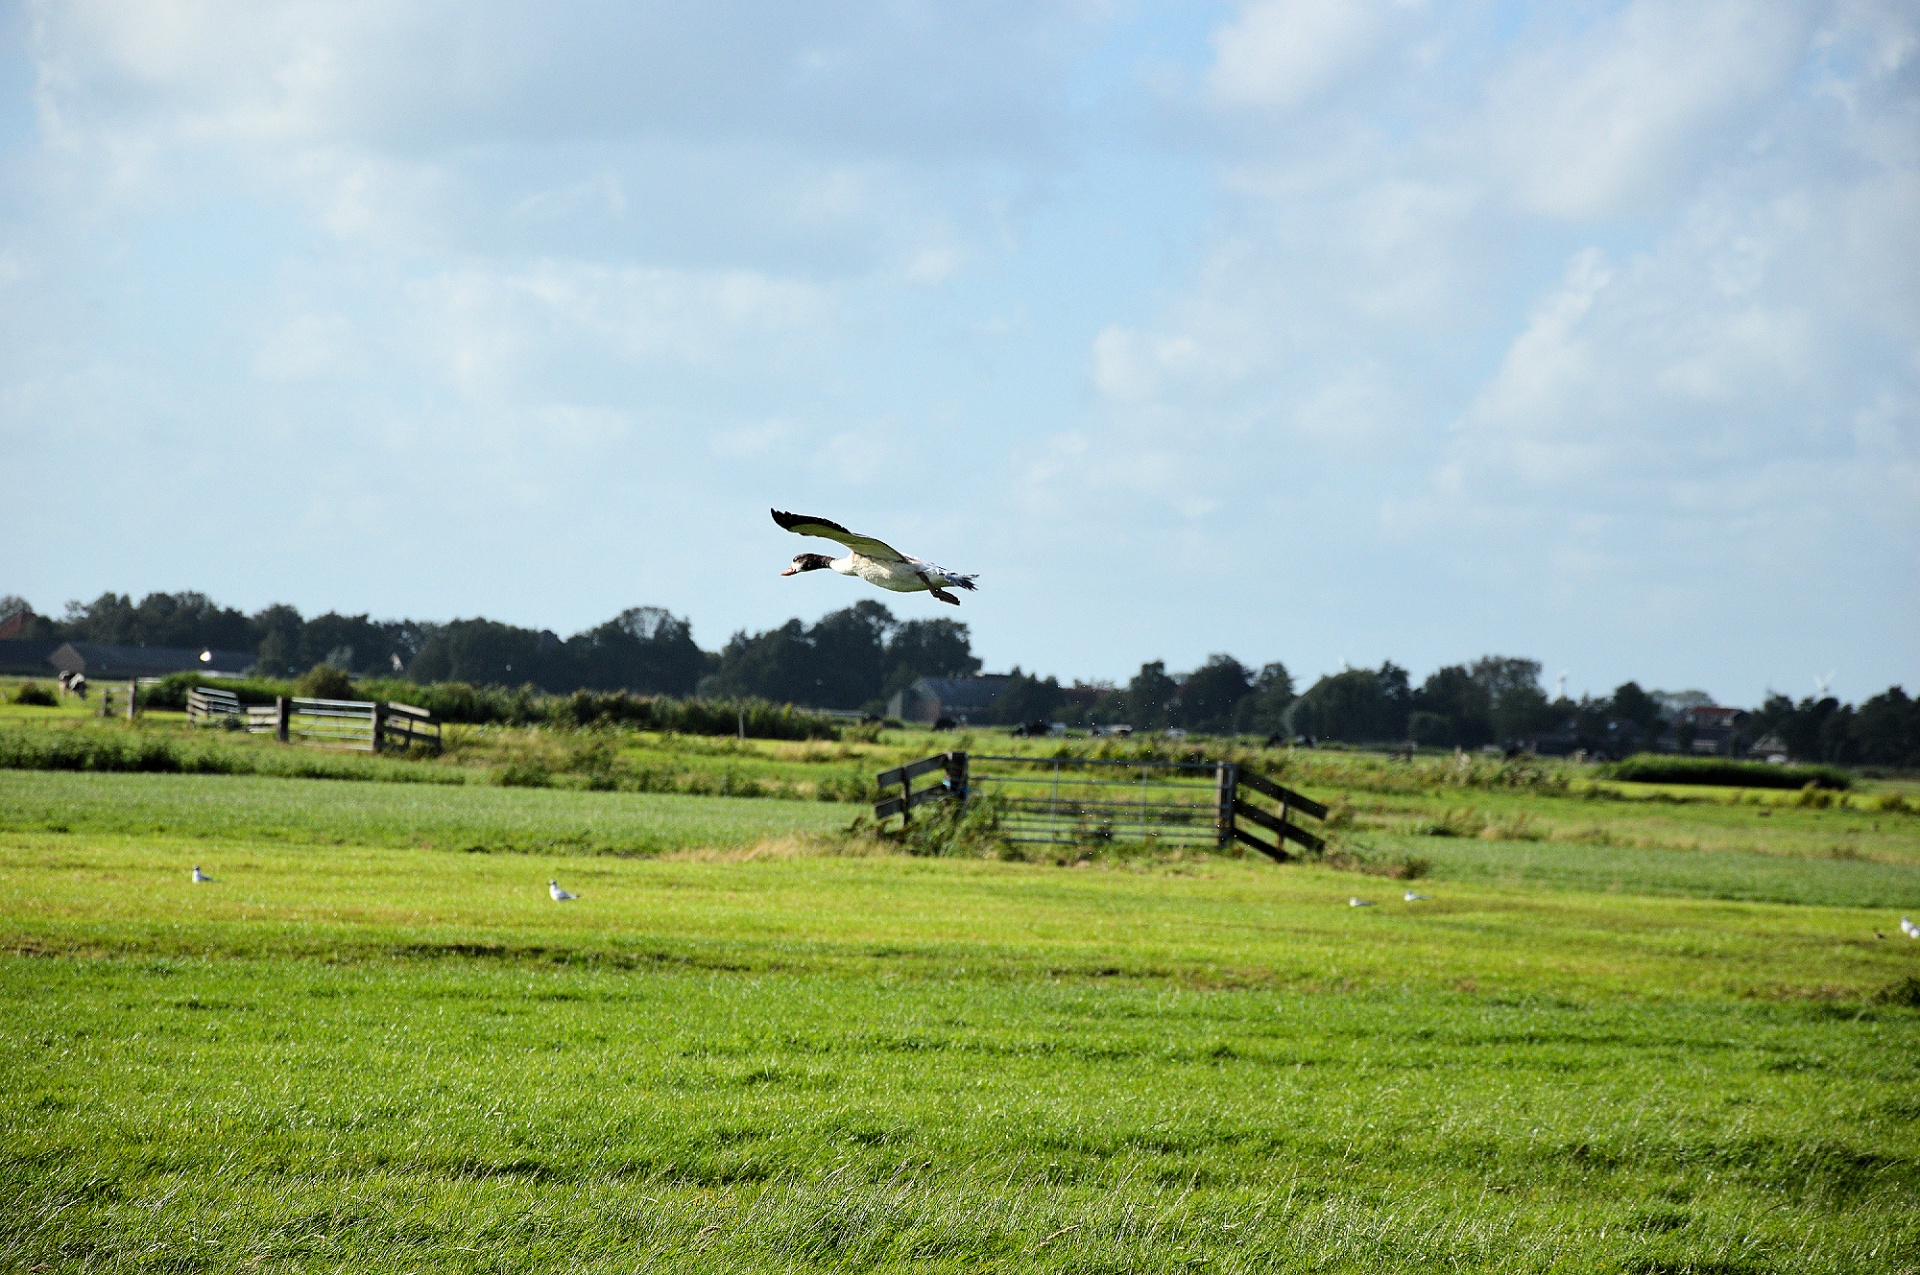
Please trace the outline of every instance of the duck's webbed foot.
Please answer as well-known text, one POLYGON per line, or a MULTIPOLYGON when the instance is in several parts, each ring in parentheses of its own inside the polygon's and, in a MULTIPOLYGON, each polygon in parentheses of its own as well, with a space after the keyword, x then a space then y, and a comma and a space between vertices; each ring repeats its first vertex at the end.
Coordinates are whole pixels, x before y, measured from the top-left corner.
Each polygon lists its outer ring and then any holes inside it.
POLYGON ((959 605, 959 598, 939 587, 930 586, 929 590, 933 597, 950 604, 959 605))

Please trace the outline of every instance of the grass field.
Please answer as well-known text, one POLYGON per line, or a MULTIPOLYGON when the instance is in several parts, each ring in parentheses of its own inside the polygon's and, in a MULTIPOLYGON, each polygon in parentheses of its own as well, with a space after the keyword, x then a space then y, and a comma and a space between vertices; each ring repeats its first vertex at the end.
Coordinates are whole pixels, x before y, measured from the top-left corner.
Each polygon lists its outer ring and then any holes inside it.
POLYGON ((1920 817, 1853 808, 1607 799, 1578 792, 1426 789, 1319 758, 1313 791, 1343 809, 1341 836, 1371 868, 1425 859, 1418 904, 1381 875, 1222 857, 1093 853, 1084 865, 902 856, 843 830, 855 811, 844 803, 227 776, 0 772, 0 1270, 310 1270, 1491 1271, 1920 1271, 1920 946, 1895 929, 1901 909, 1920 912, 1920 817), (583 896, 563 907, 545 897, 550 876, 583 896))

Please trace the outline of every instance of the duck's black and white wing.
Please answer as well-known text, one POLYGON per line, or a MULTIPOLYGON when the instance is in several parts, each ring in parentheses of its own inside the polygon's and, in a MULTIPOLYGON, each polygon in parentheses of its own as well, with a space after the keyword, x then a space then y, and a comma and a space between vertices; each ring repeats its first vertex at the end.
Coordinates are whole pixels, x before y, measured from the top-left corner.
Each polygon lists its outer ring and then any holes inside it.
POLYGON ((783 528, 800 535, 827 539, 840 544, 853 552, 877 561, 906 563, 913 560, 882 541, 854 533, 837 523, 823 518, 812 517, 771 509, 773 520, 783 528))

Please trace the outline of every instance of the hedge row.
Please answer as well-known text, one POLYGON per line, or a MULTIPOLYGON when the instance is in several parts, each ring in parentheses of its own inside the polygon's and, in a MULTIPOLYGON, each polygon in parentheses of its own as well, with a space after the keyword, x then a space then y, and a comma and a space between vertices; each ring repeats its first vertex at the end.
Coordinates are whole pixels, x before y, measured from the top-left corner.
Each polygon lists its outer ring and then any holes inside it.
POLYGON ((207 774, 254 774, 284 777, 398 781, 459 784, 467 781, 466 774, 454 768, 411 765, 404 762, 318 751, 222 747, 209 741, 173 738, 140 732, 77 729, 52 731, 0 730, 0 769, 207 774))
MULTIPOLYGON (((351 698, 405 703, 431 711, 443 721, 463 724, 546 725, 569 727, 616 725, 694 735, 721 736, 743 731, 750 738, 793 740, 835 740, 840 733, 835 719, 789 705, 775 705, 762 700, 699 700, 616 692, 577 691, 565 696, 548 695, 529 685, 518 687, 478 687, 458 682, 419 684, 399 679, 370 679, 352 684, 351 698)), ((272 703, 276 696, 297 694, 293 683, 268 679, 212 679, 198 673, 174 674, 142 689, 147 706, 185 710, 188 689, 198 684, 233 691, 244 704, 272 703)))
POLYGON ((1843 791, 1852 787, 1852 778, 1847 772, 1831 766, 1781 765, 1708 757, 1677 757, 1638 753, 1622 761, 1603 766, 1600 773, 1605 778, 1628 782, 1756 788, 1799 789, 1812 785, 1816 788, 1843 791))

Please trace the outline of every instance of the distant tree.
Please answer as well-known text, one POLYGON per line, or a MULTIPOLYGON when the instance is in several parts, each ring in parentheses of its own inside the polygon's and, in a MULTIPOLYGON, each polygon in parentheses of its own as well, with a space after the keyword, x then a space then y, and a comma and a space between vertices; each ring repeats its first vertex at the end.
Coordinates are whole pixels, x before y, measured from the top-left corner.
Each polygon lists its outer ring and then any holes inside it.
POLYGON ((622 612, 619 616, 567 639, 561 653, 549 661, 568 689, 627 690, 644 693, 690 695, 711 661, 693 640, 690 622, 657 607, 635 607, 622 612))
MULTIPOLYGON (((1496 692, 1485 678, 1478 677, 1465 666, 1453 665, 1434 670, 1412 698, 1415 713, 1409 717, 1409 734, 1417 742, 1430 745, 1477 747, 1494 739, 1493 705, 1496 692)), ((1476 667, 1487 665, 1490 661, 1482 659, 1476 667)))
POLYGON ((1569 713, 1550 704, 1540 682, 1542 667, 1539 661, 1525 658, 1490 655, 1476 660, 1469 671, 1473 681, 1486 693, 1488 706, 1489 738, 1504 741, 1518 740, 1553 728, 1566 720, 1569 713))
POLYGON ((90 603, 68 602, 63 629, 70 640, 122 645, 213 648, 252 651, 255 637, 248 619, 236 609, 219 607, 205 594, 185 590, 181 594, 150 593, 136 606, 128 595, 104 593, 90 603))
POLYGON ((304 666, 299 663, 301 631, 305 622, 299 611, 291 605, 277 602, 257 612, 249 619, 256 659, 256 667, 265 675, 277 677, 291 676, 304 666))
POLYGON ((1649 744, 1661 734, 1663 726, 1663 715, 1660 703, 1642 689, 1636 682, 1629 681, 1616 688, 1611 699, 1611 714, 1614 720, 1631 725, 1639 731, 1643 740, 1649 744))
POLYGON ((886 606, 871 600, 862 600, 850 607, 825 614, 809 631, 816 690, 811 702, 819 706, 852 709, 877 698, 882 690, 888 639, 897 622, 886 606))
POLYGON ((1153 661, 1142 665, 1139 671, 1129 683, 1126 692, 1126 708, 1130 724, 1141 730, 1159 730, 1167 727, 1177 706, 1180 688, 1176 680, 1167 674, 1164 661, 1153 661))
POLYGON ((735 632, 721 652, 719 668, 710 680, 702 679, 702 693, 726 697, 758 696, 776 702, 814 704, 815 687, 811 667, 812 649, 804 622, 792 618, 779 627, 750 635, 744 631, 735 632))
POLYGON ((1541 662, 1531 659, 1493 655, 1487 655, 1476 660, 1469 670, 1469 675, 1485 694, 1489 705, 1497 704, 1503 697, 1511 693, 1538 689, 1542 669, 1541 662))
POLYGON ((1050 676, 1044 679, 1027 675, 1015 666, 1006 685, 995 699, 991 709, 991 720, 1002 724, 1015 725, 1040 720, 1051 720, 1064 701, 1065 696, 1056 679, 1050 676))
POLYGON ((885 606, 869 599, 827 615, 810 628, 797 620, 758 634, 736 633, 721 653, 711 691, 723 695, 756 695, 772 700, 820 707, 854 709, 873 702, 881 690, 888 638, 896 622, 885 606))
POLYGON ((1920 767, 1920 701, 1909 698, 1899 685, 1860 704, 1852 719, 1851 730, 1859 761, 1866 764, 1905 767, 1920 767))
POLYGON ((456 620, 439 629, 407 668, 407 677, 418 683, 458 681, 476 685, 510 686, 536 682, 541 663, 540 633, 482 618, 456 620))
MULTIPOLYGON (((297 664, 309 667, 322 663, 360 674, 392 675, 392 657, 395 653, 392 637, 386 626, 372 621, 367 614, 352 616, 330 612, 307 620, 301 628, 297 646, 297 664)), ((529 670, 529 681, 536 670, 529 670)))
POLYGON ((881 693, 888 696, 920 677, 965 677, 979 674, 982 663, 971 651, 969 627, 964 623, 947 619, 923 619, 904 622, 896 627, 887 641, 884 659, 885 667, 881 693))
POLYGON ((1407 737, 1420 745, 1440 747, 1455 745, 1458 740, 1453 721, 1450 717, 1430 711, 1416 710, 1409 714, 1407 737))
POLYGON ((1406 671, 1388 660, 1379 670, 1351 669, 1319 679, 1288 711, 1290 731, 1352 742, 1404 741, 1412 696, 1406 671))
POLYGON ((1239 661, 1227 654, 1214 654, 1198 669, 1187 675, 1181 683, 1178 715, 1181 724, 1191 729, 1213 733, 1229 733, 1234 729, 1237 711, 1253 685, 1250 673, 1239 661))
POLYGON ((1254 678, 1248 695, 1242 700, 1237 715, 1237 729, 1255 734, 1269 735, 1286 731, 1286 712, 1296 697, 1293 679, 1283 663, 1273 662, 1264 666, 1254 678))

